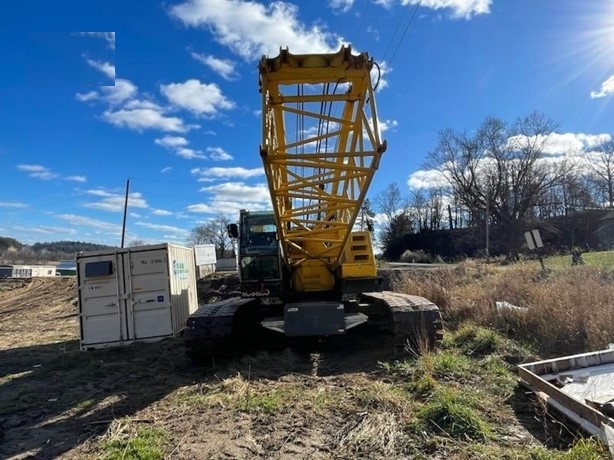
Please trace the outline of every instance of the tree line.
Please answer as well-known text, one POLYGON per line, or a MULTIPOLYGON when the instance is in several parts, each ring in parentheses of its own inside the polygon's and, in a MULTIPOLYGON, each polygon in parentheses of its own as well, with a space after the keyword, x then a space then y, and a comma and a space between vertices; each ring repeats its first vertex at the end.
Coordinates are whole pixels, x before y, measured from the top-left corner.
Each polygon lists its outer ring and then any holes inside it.
MULTIPOLYGON (((567 219, 582 214, 590 221, 590 211, 614 208, 614 142, 606 138, 592 147, 590 152, 578 152, 568 148, 557 151, 553 148, 552 137, 557 127, 555 123, 540 113, 532 113, 509 123, 495 117, 487 117, 476 130, 469 133, 445 129, 439 132, 436 147, 428 154, 425 168, 439 172, 440 185, 427 189, 415 190, 410 197, 403 197, 397 184, 391 184, 374 199, 376 207, 383 220, 382 229, 378 236, 385 258, 397 258, 404 244, 423 244, 426 251, 438 247, 433 240, 453 237, 461 240, 457 246, 458 256, 480 249, 516 258, 524 242, 524 231, 540 227, 555 233, 566 232, 567 219), (419 234, 424 238, 406 237, 419 234)), ((599 241, 601 245, 610 244, 609 237, 599 241)), ((558 241, 571 239, 556 237, 558 241)))

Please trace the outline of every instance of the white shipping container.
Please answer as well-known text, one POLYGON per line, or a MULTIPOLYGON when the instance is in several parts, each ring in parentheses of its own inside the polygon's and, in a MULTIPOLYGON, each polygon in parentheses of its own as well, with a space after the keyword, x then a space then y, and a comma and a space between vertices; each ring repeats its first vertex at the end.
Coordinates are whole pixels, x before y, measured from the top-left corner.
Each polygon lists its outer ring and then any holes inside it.
POLYGON ((194 252, 191 248, 166 243, 163 244, 84 253, 77 255, 77 266, 79 309, 81 336, 81 350, 128 344, 138 341, 150 341, 178 335, 185 326, 188 316, 198 308, 194 252))
POLYGON ((32 277, 56 277, 56 267, 47 265, 31 265, 32 271, 32 277))

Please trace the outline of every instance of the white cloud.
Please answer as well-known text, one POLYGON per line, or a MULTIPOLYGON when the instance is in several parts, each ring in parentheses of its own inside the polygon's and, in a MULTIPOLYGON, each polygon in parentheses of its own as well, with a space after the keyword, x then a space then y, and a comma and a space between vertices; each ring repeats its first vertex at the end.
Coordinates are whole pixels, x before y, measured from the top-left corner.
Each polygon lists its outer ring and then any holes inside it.
POLYGON ((191 52, 191 56, 196 60, 202 63, 226 80, 233 80, 237 78, 238 74, 236 70, 235 71, 236 63, 232 60, 216 58, 214 56, 191 52))
POLYGON ((78 93, 77 92, 76 97, 79 101, 84 102, 97 99, 99 96, 98 92, 94 91, 89 91, 91 92, 83 93, 78 93))
POLYGON ((62 179, 69 181, 79 182, 83 183, 87 181, 87 178, 84 176, 77 175, 74 175, 70 176, 66 176, 62 179))
POLYGON ((276 1, 266 5, 252 1, 247 2, 235 0, 187 0, 171 8, 169 14, 178 19, 187 27, 201 27, 209 30, 217 41, 245 59, 253 62, 254 56, 269 55, 278 55, 280 47, 291 47, 290 51, 295 54, 311 52, 331 52, 339 50, 344 40, 340 37, 323 29, 320 24, 306 26, 298 20, 298 7, 292 4, 276 1))
POLYGON ((172 168, 172 167, 166 167, 164 168, 159 172, 164 173, 168 172, 173 169, 172 168))
MULTIPOLYGON (((102 189, 92 189, 85 192, 90 195, 103 197, 102 200, 95 202, 83 203, 81 206, 94 209, 98 209, 111 212, 123 212, 125 200, 125 195, 121 193, 109 192, 102 189)), ((128 208, 147 208, 149 207, 141 193, 136 192, 134 193, 130 193, 128 199, 128 208)))
POLYGON ((104 94, 104 99, 111 104, 119 104, 136 96, 138 89, 132 82, 126 79, 117 78, 114 86, 105 86, 101 88, 104 94))
POLYGON ((448 182, 443 173, 439 170, 420 170, 410 174, 407 183, 410 189, 420 189, 439 188, 448 186, 448 182))
POLYGON ((34 165, 22 164, 17 166, 17 169, 28 172, 28 176, 34 178, 42 180, 49 180, 57 178, 58 174, 54 173, 47 168, 41 165, 34 165))
POLYGON ((186 138, 178 136, 164 136, 163 138, 157 139, 154 142, 159 145, 170 148, 177 147, 187 146, 189 142, 186 138))
POLYGON ((610 77, 602 83, 599 91, 591 91, 590 96, 592 98, 599 98, 614 94, 614 75, 610 77))
POLYGON ((260 184, 253 186, 238 182, 228 182, 202 188, 198 191, 213 193, 214 195, 214 201, 226 201, 249 202, 266 202, 270 201, 270 196, 268 188, 265 184, 260 184))
POLYGON ((249 169, 241 167, 230 167, 226 168, 220 167, 214 167, 210 168, 195 168, 191 170, 192 174, 202 177, 198 180, 206 180, 209 178, 239 178, 244 179, 257 176, 264 175, 264 171, 263 168, 257 168, 249 169))
POLYGON ((175 117, 166 116, 163 111, 150 108, 130 109, 123 108, 116 111, 108 110, 103 113, 103 119, 116 126, 130 129, 138 131, 142 131, 146 129, 152 129, 173 132, 185 132, 192 128, 185 125, 182 119, 175 117))
MULTIPOLYGON (((458 19, 470 19, 475 16, 482 14, 486 14, 490 13, 490 7, 492 4, 492 0, 401 0, 401 4, 405 5, 409 4, 414 5, 418 4, 419 6, 435 10, 446 9, 451 10, 452 17, 458 19)), ((377 3, 384 4, 389 4, 391 3, 385 0, 377 3)))
POLYGON ((204 159, 207 157, 206 156, 202 154, 202 152, 188 148, 183 147, 181 148, 177 148, 175 151, 176 155, 187 159, 204 159))
POLYGON ((214 83, 208 84, 204 84, 195 79, 190 79, 183 83, 174 83, 159 86, 161 93, 173 104, 177 106, 188 110, 196 114, 215 115, 219 110, 226 109, 232 109, 235 104, 224 96, 218 86, 214 83))
POLYGON ((189 236, 189 231, 183 228, 172 226, 139 221, 141 222, 135 222, 135 225, 139 226, 153 230, 160 231, 169 232, 169 233, 185 237, 189 236))
POLYGON ((40 165, 21 164, 17 166, 17 169, 24 171, 31 172, 44 172, 48 170, 47 168, 41 165, 40 165))
POLYGON ((112 49, 115 49, 115 32, 79 32, 76 34, 83 36, 90 36, 94 37, 101 38, 107 41, 108 46, 112 49))
MULTIPOLYGON (((551 155, 563 155, 571 153, 579 153, 591 150, 605 142, 611 140, 611 136, 607 134, 562 133, 552 133, 547 136, 539 136, 536 142, 543 143, 544 153, 551 155)), ((521 146, 527 142, 533 143, 536 139, 534 136, 528 139, 524 136, 513 136, 508 141, 511 145, 521 146)))
POLYGON ((115 79, 115 66, 108 62, 104 62, 90 59, 86 59, 87 63, 92 67, 101 72, 111 79, 115 79))
POLYGON ((398 122, 395 120, 378 120, 378 123, 380 130, 382 133, 390 129, 395 128, 398 126, 398 122))
POLYGON ((253 211, 270 209, 271 207, 270 203, 258 202, 244 202, 238 203, 235 201, 217 201, 210 204, 201 203, 190 205, 186 208, 187 211, 193 213, 201 213, 218 215, 220 213, 233 216, 238 216, 240 209, 248 209, 253 211))
POLYGON ((210 158, 216 161, 223 161, 232 160, 233 156, 228 153, 221 148, 219 147, 208 147, 205 151, 209 154, 210 158))
POLYGON ((153 215, 160 216, 169 216, 173 214, 172 212, 167 210, 161 209, 153 209, 152 212, 153 215))
POLYGON ((166 115, 166 109, 150 100, 144 99, 137 99, 138 89, 133 83, 125 79, 116 79, 114 86, 104 86, 100 88, 100 93, 93 91, 85 94, 77 93, 76 98, 81 101, 88 101, 96 99, 106 102, 108 106, 102 115, 102 119, 116 126, 138 131, 149 129, 159 130, 169 132, 185 132, 198 126, 196 125, 185 125, 183 120, 179 117, 166 115))
POLYGON ((354 3, 354 0, 329 0, 329 4, 332 9, 335 10, 345 13, 349 11, 352 7, 354 3))
POLYGON ((29 207, 29 205, 24 203, 16 202, 0 202, 0 207, 13 208, 25 208, 29 207))
POLYGON ((112 223, 73 214, 55 214, 54 217, 63 220, 67 221, 73 225, 80 226, 87 226, 103 230, 106 232, 112 232, 118 234, 122 227, 118 224, 112 223))

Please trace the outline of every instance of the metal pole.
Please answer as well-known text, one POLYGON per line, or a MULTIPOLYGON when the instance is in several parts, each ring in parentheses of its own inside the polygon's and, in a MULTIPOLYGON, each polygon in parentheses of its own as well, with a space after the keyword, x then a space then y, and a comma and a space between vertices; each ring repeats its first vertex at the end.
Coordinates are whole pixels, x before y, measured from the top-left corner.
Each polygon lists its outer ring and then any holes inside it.
POLYGON ((128 178, 126 183, 125 200, 123 216, 122 232, 121 241, 121 248, 124 248, 125 231, 126 227, 126 221, 128 202, 129 191, 129 187, 130 179, 128 178))
POLYGON ((486 263, 489 263, 490 256, 489 251, 489 241, 490 219, 489 215, 490 211, 490 188, 487 183, 486 190, 486 212, 485 221, 486 243, 485 241, 486 247, 485 246, 486 254, 486 263))

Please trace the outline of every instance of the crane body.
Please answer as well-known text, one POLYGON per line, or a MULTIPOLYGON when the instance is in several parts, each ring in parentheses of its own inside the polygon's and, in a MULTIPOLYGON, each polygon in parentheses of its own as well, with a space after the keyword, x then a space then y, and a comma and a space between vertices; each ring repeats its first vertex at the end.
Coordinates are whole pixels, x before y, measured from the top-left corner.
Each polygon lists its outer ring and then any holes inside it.
POLYGON ((213 355, 230 351, 237 336, 261 327, 290 337, 338 335, 363 324, 370 324, 404 339, 421 340, 433 345, 441 339, 442 328, 440 312, 434 304, 423 298, 383 290, 383 280, 378 276, 370 232, 354 230, 370 184, 386 149, 386 142, 381 139, 371 75, 376 63, 366 53, 352 54, 350 47, 342 47, 338 53, 297 55, 283 49, 275 58, 262 57, 259 65, 260 89, 262 96, 262 140, 260 151, 272 203, 272 211, 240 211, 238 224, 229 224, 229 234, 238 241, 238 266, 241 290, 240 296, 203 306, 188 319, 185 335, 189 354, 213 355))

